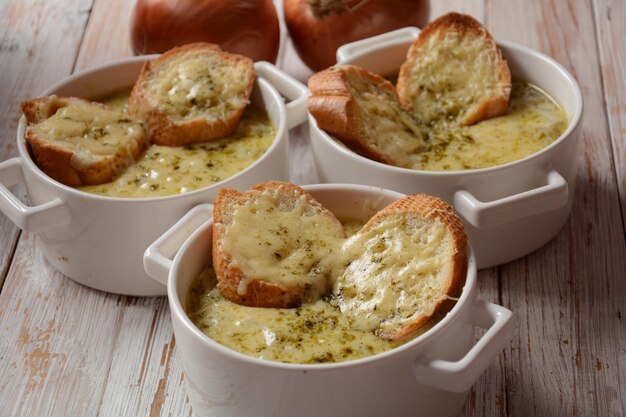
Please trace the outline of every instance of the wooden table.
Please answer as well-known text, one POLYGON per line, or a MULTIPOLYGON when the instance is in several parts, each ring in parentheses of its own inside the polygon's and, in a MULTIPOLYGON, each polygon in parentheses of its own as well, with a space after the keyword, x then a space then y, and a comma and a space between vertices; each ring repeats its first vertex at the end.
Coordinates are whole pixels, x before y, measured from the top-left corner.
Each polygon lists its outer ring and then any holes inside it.
MULTIPOLYGON (((474 387, 461 414, 465 416, 626 416, 626 261, 625 234, 626 174, 626 3, 620 0, 510 0, 435 0, 429 12, 434 17, 452 9, 468 13, 485 22, 496 38, 511 40, 542 51, 560 61, 580 82, 585 99, 580 167, 572 216, 555 240, 525 258, 480 273, 480 297, 507 306, 517 314, 518 328, 512 341, 474 387)), ((20 232, 5 216, 0 218, 0 416, 191 416, 165 298, 140 298, 112 295, 85 288, 57 272, 43 259, 37 236, 20 232)), ((0 161, 16 155, 15 137, 20 101, 34 96, 72 72, 130 55, 128 28, 131 0, 0 0, 0 161)), ((293 182, 304 183, 316 181, 304 130, 292 132, 293 182)), ((292 60, 283 67, 295 71, 299 65, 292 60)))

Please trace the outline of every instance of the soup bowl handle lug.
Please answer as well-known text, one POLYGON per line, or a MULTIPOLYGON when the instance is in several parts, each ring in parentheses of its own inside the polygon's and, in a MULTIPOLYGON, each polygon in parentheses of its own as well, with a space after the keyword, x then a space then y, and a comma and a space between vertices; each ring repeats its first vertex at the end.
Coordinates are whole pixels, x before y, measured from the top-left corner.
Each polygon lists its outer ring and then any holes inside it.
POLYGON ((337 62, 341 62, 352 59, 356 54, 373 47, 384 47, 388 44, 394 43, 411 42, 416 39, 420 32, 420 29, 413 27, 407 27, 389 32, 369 38, 349 43, 342 46, 337 49, 336 56, 337 62))
POLYGON ((287 117, 286 118, 288 128, 291 129, 305 122, 308 114, 307 107, 307 101, 309 94, 308 88, 294 78, 279 69, 275 66, 267 62, 256 62, 255 69, 258 75, 266 80, 282 95, 291 101, 285 104, 287 117))
POLYGON ((145 271, 150 277, 167 286, 167 281, 173 262, 172 260, 188 237, 201 225, 212 219, 213 211, 213 204, 200 204, 192 209, 188 212, 168 230, 149 246, 144 253, 143 262, 145 271))
POLYGON ((23 230, 32 233, 42 232, 52 227, 66 224, 71 221, 70 210, 63 200, 56 198, 42 204, 34 206, 28 206, 21 201, 7 188, 25 182, 23 162, 21 158, 17 157, 0 163, 0 211, 4 213, 7 217, 23 230))
POLYGON ((478 378, 490 365, 504 347, 509 343, 514 330, 515 324, 512 312, 501 306, 478 299, 474 304, 472 314, 474 326, 488 330, 459 361, 450 361, 435 359, 426 356, 418 357, 415 362, 414 373, 416 380, 421 384, 452 392, 462 393, 468 391, 478 378))
POLYGON ((550 169, 546 175, 546 184, 542 186, 513 195, 489 202, 480 201, 470 191, 465 189, 457 191, 454 196, 454 204, 456 211, 471 224, 479 228, 491 227, 513 222, 523 218, 544 213, 561 208, 567 204, 569 192, 567 181, 555 169, 550 169))

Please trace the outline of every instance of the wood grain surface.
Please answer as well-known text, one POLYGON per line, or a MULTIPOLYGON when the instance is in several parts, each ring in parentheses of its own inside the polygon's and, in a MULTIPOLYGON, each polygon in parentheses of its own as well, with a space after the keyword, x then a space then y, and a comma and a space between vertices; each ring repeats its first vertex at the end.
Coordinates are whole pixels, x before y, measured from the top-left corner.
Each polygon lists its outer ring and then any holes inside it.
MULTIPOLYGON (((622 317, 626 312, 625 168, 626 105, 623 92, 626 88, 626 6, 619 0, 518 1, 514 2, 439 0, 430 2, 431 18, 453 10, 470 14, 486 24, 496 38, 515 41, 553 56, 574 74, 581 85, 586 105, 582 128, 583 146, 572 214, 564 229, 553 241, 525 258, 479 273, 479 297, 513 309, 519 324, 512 342, 472 388, 461 416, 626 416, 626 326, 622 317)), ((0 300, 0 416, 191 416, 166 299, 116 296, 93 290, 62 276, 43 258, 37 236, 20 232, 0 214, 0 300)), ((19 101, 37 94, 69 73, 130 55, 128 24, 133 2, 126 0, 3 0, 0 11, 0 161, 14 156, 19 101)), ((317 182, 305 125, 291 131, 291 180, 301 184, 317 182)), ((302 78, 306 72, 291 50, 281 65, 302 78)))
POLYGON ((94 0, 92 11, 80 48, 74 71, 78 71, 132 55, 130 39, 130 25, 134 1, 122 0, 94 0))
POLYGON ((626 356, 623 349, 626 331, 621 315, 626 297, 626 268, 623 224, 620 218, 620 203, 616 173, 613 168, 612 141, 608 129, 600 69, 601 65, 593 11, 587 1, 489 3, 488 16, 507 15, 514 18, 492 20, 490 27, 495 37, 509 39, 539 50, 554 58, 570 70, 579 83, 584 95, 585 109, 582 126, 583 153, 580 157, 575 200, 570 220, 558 237, 540 250, 523 259, 501 267, 503 303, 519 315, 519 327, 505 364, 509 410, 519 410, 523 415, 558 416, 589 415, 624 415, 626 356))
POLYGON ((626 124, 626 95, 619 93, 626 91, 626 48, 624 44, 624 39, 626 31, 626 2, 618 0, 593 1, 597 42, 599 54, 599 65, 601 77, 602 95, 608 121, 618 188, 623 219, 626 223, 626 206, 625 202, 626 182, 626 124))

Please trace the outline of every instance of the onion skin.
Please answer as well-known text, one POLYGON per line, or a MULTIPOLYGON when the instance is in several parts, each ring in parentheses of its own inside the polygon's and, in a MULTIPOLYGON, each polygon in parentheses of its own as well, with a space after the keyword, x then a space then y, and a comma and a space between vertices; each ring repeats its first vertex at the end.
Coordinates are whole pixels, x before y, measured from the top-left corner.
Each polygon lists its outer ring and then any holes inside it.
POLYGON ((224 51, 244 55, 256 61, 268 61, 274 63, 277 57, 280 40, 280 32, 278 18, 272 0, 137 0, 131 22, 131 44, 135 54, 162 53, 177 46, 200 41, 218 44, 224 51))
POLYGON ((336 63, 336 50, 342 45, 397 29, 409 26, 421 26, 427 22, 430 8, 428 0, 284 0, 285 21, 296 50, 302 61, 314 71, 319 71, 336 63), (324 11, 315 6, 322 3, 324 11))

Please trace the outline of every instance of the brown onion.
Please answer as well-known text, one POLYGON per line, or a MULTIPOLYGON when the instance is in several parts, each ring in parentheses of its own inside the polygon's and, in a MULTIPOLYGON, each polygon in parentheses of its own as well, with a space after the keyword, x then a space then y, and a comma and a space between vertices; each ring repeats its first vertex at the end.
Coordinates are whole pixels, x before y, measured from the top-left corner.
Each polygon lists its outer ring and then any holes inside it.
POLYGON ((197 41, 216 43, 225 51, 244 55, 256 61, 266 60, 274 63, 278 53, 280 37, 279 22, 272 0, 137 0, 131 23, 131 36, 132 46, 135 54, 162 53, 174 47, 197 41))
POLYGON ((291 38, 298 53, 303 62, 316 72, 336 63, 335 55, 337 48, 344 44, 408 26, 421 26, 427 22, 429 11, 429 2, 425 0, 284 0, 284 9, 285 19, 291 38))

